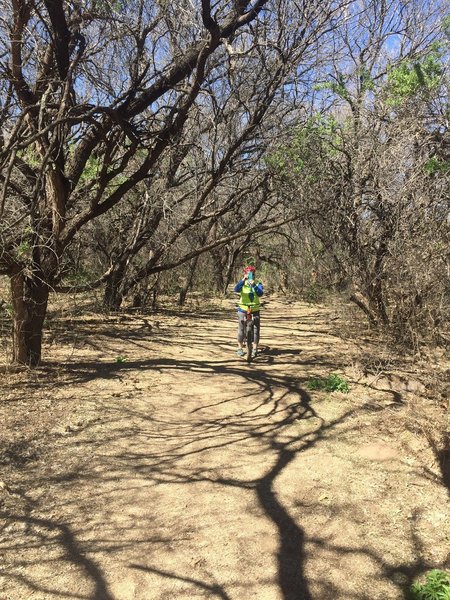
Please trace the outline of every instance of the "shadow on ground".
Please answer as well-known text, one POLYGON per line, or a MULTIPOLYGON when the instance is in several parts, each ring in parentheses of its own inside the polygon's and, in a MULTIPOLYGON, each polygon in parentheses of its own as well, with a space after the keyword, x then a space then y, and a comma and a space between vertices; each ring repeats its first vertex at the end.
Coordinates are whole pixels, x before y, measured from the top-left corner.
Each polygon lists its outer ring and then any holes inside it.
MULTIPOLYGON (((355 413, 372 410, 364 404, 326 422, 318 415, 304 386, 305 378, 268 369, 274 364, 292 366, 293 357, 298 367, 313 364, 317 368, 338 366, 325 355, 300 361, 301 350, 294 347, 266 347, 257 361, 250 366, 236 359, 197 360, 165 357, 128 361, 124 363, 87 361, 70 362, 63 365, 48 363, 41 369, 44 375, 57 367, 61 385, 66 386, 119 377, 127 373, 175 373, 182 382, 191 373, 203 373, 252 386, 251 400, 244 392, 230 393, 224 398, 212 398, 212 403, 190 410, 191 420, 186 424, 183 415, 164 424, 153 405, 150 392, 144 408, 129 403, 117 404, 102 415, 103 434, 99 439, 98 422, 90 423, 64 437, 64 453, 79 457, 73 464, 54 472, 49 468, 29 468, 28 486, 11 489, 11 498, 16 497, 19 510, 7 502, 2 508, 2 549, 8 556, 8 563, 0 568, 7 587, 17 585, 40 598, 100 600, 122 600, 110 590, 108 573, 102 566, 105 558, 120 555, 130 570, 187 585, 207 597, 225 600, 241 600, 241 591, 229 583, 199 578, 191 573, 180 573, 150 565, 139 557, 151 553, 155 547, 169 547, 176 542, 176 533, 169 537, 160 534, 151 519, 125 524, 123 531, 111 530, 106 513, 97 513, 97 536, 93 536, 89 518, 90 512, 119 499, 126 507, 135 493, 136 478, 143 479, 150 490, 163 486, 190 486, 207 483, 220 489, 235 489, 253 493, 264 515, 277 531, 277 587, 282 600, 313 600, 311 585, 305 574, 305 561, 314 561, 314 554, 307 555, 306 546, 330 551, 338 557, 351 553, 369 557, 378 569, 378 576, 392 582, 399 592, 417 576, 433 566, 424 560, 420 539, 411 520, 410 544, 416 549, 417 559, 405 564, 391 563, 388 558, 367 549, 362 539, 360 548, 347 548, 319 536, 307 539, 300 520, 293 516, 276 490, 276 483, 287 467, 309 450, 342 433, 342 429, 355 413), (240 444, 244 441, 254 442, 266 465, 259 477, 223 475, 208 468, 207 459, 213 450, 240 444), (81 580, 85 583, 64 589, 33 574, 41 561, 45 561, 49 570, 57 574, 63 563, 70 581, 81 580), (158 438, 157 449, 136 448, 132 443, 140 435, 158 438), (229 413, 217 417, 203 416, 203 410, 225 403, 231 406, 229 413), (51 489, 52 506, 35 499, 29 489, 51 489), (205 460, 192 466, 190 460, 199 455, 205 460), (44 516, 53 512, 64 516, 44 516), (83 496, 81 489, 90 491, 83 496)), ((325 577, 313 583, 323 591, 317 600, 333 600, 337 597, 349 600, 367 600, 367 591, 347 593, 327 582, 325 577)), ((55 435, 46 442, 57 447, 61 438, 55 435)), ((136 599, 148 600, 137 593, 136 599)), ((39 378, 35 385, 44 385, 39 378)))

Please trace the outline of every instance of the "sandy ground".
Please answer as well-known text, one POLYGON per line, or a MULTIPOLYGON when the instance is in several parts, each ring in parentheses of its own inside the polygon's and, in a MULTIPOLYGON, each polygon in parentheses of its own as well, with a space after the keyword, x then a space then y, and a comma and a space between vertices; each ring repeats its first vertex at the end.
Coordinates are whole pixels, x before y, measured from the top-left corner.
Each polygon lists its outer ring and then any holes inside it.
POLYGON ((235 322, 230 303, 210 307, 207 311, 107 317, 86 314, 54 326, 46 350, 47 364, 35 373, 8 373, 3 377, 0 421, 2 434, 0 498, 0 599, 182 600, 206 598, 228 600, 392 600, 402 598, 405 586, 430 567, 450 568, 450 510, 448 482, 424 433, 429 418, 443 411, 436 399, 408 391, 408 382, 399 390, 391 390, 382 377, 364 377, 358 359, 371 353, 362 342, 334 335, 331 309, 294 302, 286 307, 273 299, 266 303, 262 324, 262 353, 251 366, 234 355, 235 322), (352 386, 349 394, 308 391, 310 377, 341 373, 352 386))

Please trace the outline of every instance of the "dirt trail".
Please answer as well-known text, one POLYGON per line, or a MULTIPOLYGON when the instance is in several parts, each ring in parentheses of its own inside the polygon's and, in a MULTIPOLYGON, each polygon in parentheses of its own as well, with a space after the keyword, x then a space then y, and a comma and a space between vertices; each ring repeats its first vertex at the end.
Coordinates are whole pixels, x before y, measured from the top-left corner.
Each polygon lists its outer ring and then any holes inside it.
POLYGON ((23 456, 22 463, 11 454, 0 493, 3 522, 0 537, 2 587, 0 600, 84 599, 89 600, 193 600, 203 598, 230 600, 400 600, 404 586, 428 567, 449 567, 450 511, 447 492, 432 453, 405 424, 415 399, 357 384, 352 366, 358 347, 330 334, 329 310, 296 303, 283 308, 275 301, 269 301, 264 311, 261 355, 252 366, 234 356, 235 323, 231 311, 212 310, 203 316, 193 314, 125 317, 114 322, 80 321, 76 327, 76 345, 56 346, 49 348, 56 367, 21 386, 13 382, 7 387, 3 410, 9 435, 19 423, 16 407, 27 406, 38 438, 41 410, 51 413, 53 421, 42 448, 23 456), (344 372, 352 387, 351 394, 309 392, 305 382, 311 377, 336 372, 344 372))

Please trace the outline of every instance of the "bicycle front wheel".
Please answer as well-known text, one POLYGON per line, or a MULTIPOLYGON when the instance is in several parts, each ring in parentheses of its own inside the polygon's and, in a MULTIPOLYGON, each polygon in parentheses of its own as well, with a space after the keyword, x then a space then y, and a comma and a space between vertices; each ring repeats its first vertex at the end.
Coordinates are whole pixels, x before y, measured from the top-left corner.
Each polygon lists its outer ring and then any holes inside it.
POLYGON ((248 320, 250 321, 247 321, 246 336, 246 358, 247 362, 251 362, 252 358, 253 344, 253 331, 254 325, 252 320, 248 320))

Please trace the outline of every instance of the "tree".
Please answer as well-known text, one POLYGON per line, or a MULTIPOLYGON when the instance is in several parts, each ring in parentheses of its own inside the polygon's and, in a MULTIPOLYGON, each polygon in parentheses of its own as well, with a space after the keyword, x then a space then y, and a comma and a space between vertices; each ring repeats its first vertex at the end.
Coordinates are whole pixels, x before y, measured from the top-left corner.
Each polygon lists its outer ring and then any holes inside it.
POLYGON ((58 283, 62 258, 83 227, 118 205, 128 192, 147 178, 165 150, 183 129, 205 77, 208 61, 222 44, 242 29, 249 38, 253 35, 248 26, 260 16, 267 1, 216 3, 213 14, 208 0, 203 0, 195 13, 187 3, 177 6, 176 13, 170 4, 139 0, 111 6, 106 2, 65 2, 61 0, 30 1, 26 0, 3 0, 1 25, 0 152, 2 189, 0 207, 2 221, 0 270, 10 277, 14 312, 14 361, 36 366, 41 358, 42 331, 50 289, 58 283))
POLYGON ((185 125, 160 156, 149 178, 128 194, 129 211, 119 207, 112 216, 110 211, 98 219, 91 232, 105 258, 104 271, 88 284, 92 287, 106 283, 104 304, 113 309, 119 308, 125 296, 129 295, 151 275, 173 267, 174 255, 178 263, 197 260, 195 256, 214 248, 214 243, 232 242, 245 229, 245 236, 278 223, 293 214, 273 210, 273 203, 265 185, 267 172, 261 159, 270 142, 308 93, 307 87, 295 91, 292 82, 300 61, 303 76, 315 67, 321 38, 329 27, 328 18, 335 9, 326 6, 319 9, 306 2, 301 15, 296 14, 291 2, 277 5, 277 17, 255 23, 253 36, 236 36, 231 44, 227 42, 207 65, 201 93, 194 102, 185 125), (196 240, 195 248, 189 246, 184 255, 179 252, 186 236, 196 240), (297 31, 294 16, 303 18, 303 29, 297 31), (108 233, 111 217, 114 223, 113 233, 108 233), (267 196, 260 201, 261 189, 265 190, 267 196), (205 238, 202 231, 206 228, 211 233, 205 238), (251 197, 259 198, 256 209, 251 197), (269 206, 271 218, 267 220, 269 206))
POLYGON ((372 323, 386 327, 400 339, 416 345, 419 332, 435 331, 436 325, 445 321, 445 302, 449 289, 443 252, 448 224, 448 172, 445 158, 448 146, 448 80, 445 70, 446 42, 442 35, 442 6, 423 6, 420 13, 415 5, 399 5, 395 1, 381 5, 371 2, 363 3, 363 10, 348 19, 346 28, 341 28, 343 53, 337 52, 334 63, 317 86, 317 105, 323 110, 300 124, 290 142, 270 155, 270 166, 281 178, 281 184, 302 197, 305 222, 324 249, 327 259, 336 265, 339 281, 346 280, 351 298, 365 313, 372 323))

